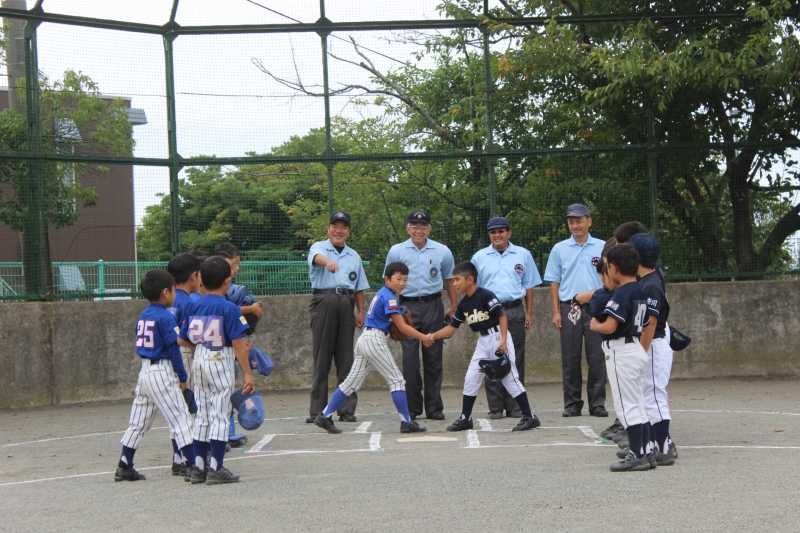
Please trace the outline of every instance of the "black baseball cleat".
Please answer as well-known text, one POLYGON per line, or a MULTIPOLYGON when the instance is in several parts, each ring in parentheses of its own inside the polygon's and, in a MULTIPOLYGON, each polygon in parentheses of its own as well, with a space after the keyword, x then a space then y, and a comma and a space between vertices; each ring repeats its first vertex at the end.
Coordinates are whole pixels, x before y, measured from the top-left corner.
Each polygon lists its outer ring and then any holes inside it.
POLYGON ((441 412, 436 412, 438 413, 429 414, 425 417, 432 420, 445 420, 445 414, 441 412))
POLYGON ((513 431, 523 431, 537 428, 542 424, 536 415, 531 416, 533 417, 522 417, 512 430, 513 431))
POLYGON ((316 415, 312 416, 308 416, 305 420, 305 423, 309 423, 307 424, 314 423, 316 416, 316 415))
POLYGON ((633 451, 629 451, 625 458, 619 462, 611 464, 609 468, 611 472, 642 471, 650 470, 651 468, 649 461, 645 456, 637 457, 633 451))
POLYGON ((326 417, 321 414, 314 419, 314 424, 332 434, 338 434, 342 432, 341 430, 336 427, 331 417, 326 417))
POLYGON ((616 456, 620 459, 624 459, 628 454, 630 450, 626 445, 625 447, 621 448, 619 448, 616 452, 616 456))
POLYGON ((472 418, 464 418, 460 417, 449 425, 446 429, 451 432, 469 430, 473 429, 473 422, 472 418))
POLYGON ((591 408, 590 411, 590 415, 596 417, 607 417, 609 416, 608 412, 604 406, 600 405, 601 406, 596 406, 591 408))
POLYGON ((488 414, 488 418, 494 420, 498 420, 504 418, 504 414, 503 411, 490 411, 488 414))
POLYGON ((415 420, 410 422, 401 422, 401 430, 400 428, 401 433, 411 433, 424 432, 428 430, 424 427, 420 426, 415 420))
POLYGON ((351 414, 343 414, 339 415, 339 421, 342 422, 357 422, 357 418, 355 415, 351 414))
POLYGON ((657 466, 670 466, 674 464, 677 458, 677 451, 674 443, 669 443, 666 453, 657 453, 655 458, 657 466))
POLYGON ((241 436, 238 438, 233 440, 229 440, 229 444, 231 448, 237 448, 242 447, 246 445, 248 440, 246 436, 241 436))
POLYGON ((206 485, 211 485, 231 483, 235 483, 239 481, 239 476, 234 474, 223 466, 216 470, 209 470, 207 473, 206 485))
POLYGON ((574 407, 567 407, 569 408, 565 408, 562 412, 562 417, 577 417, 581 416, 581 409, 574 407))
POLYGON ((124 481, 133 481, 146 480, 145 476, 141 474, 131 466, 132 467, 126 467, 118 465, 116 469, 114 478, 115 482, 124 481))
POLYGON ((201 484, 206 482, 207 478, 207 472, 205 469, 201 469, 194 465, 191 469, 189 481, 193 484, 201 484))
POLYGON ((171 472, 173 476, 184 476, 186 473, 187 465, 183 463, 173 463, 171 467, 171 472))
POLYGON ((656 450, 652 450, 645 455, 646 460, 647 459, 650 469, 655 469, 657 466, 657 458, 658 454, 657 449, 656 450))

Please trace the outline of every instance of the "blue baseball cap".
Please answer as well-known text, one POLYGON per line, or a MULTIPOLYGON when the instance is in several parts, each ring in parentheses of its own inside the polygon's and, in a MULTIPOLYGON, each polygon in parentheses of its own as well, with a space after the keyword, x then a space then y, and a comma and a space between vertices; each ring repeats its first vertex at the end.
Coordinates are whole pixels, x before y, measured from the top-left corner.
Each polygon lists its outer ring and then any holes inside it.
POLYGON ((490 219, 487 223, 487 230, 490 231, 498 229, 506 229, 510 228, 510 224, 506 218, 501 216, 497 216, 490 219))
POLYGON ((640 257, 640 261, 643 266, 650 268, 654 268, 660 255, 660 245, 656 237, 649 233, 638 233, 631 237, 630 242, 637 251, 640 257))
POLYGON ((351 219, 350 215, 342 211, 338 211, 331 215, 329 222, 330 224, 334 224, 338 222, 342 222, 348 226, 351 226, 351 219))
POLYGON ((417 210, 408 215, 407 220, 407 224, 424 224, 429 225, 431 221, 430 217, 425 211, 417 210))
POLYGON ((587 217, 591 216, 588 207, 579 203, 575 203, 571 204, 567 207, 566 216, 567 218, 574 217, 580 218, 581 217, 587 217))

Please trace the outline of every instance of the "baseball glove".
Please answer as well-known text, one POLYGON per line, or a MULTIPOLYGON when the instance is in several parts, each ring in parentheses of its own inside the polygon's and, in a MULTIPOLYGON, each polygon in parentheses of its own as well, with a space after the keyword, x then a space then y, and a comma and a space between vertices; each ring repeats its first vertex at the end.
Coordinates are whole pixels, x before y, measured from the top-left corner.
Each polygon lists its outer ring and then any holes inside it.
MULTIPOLYGON (((390 337, 395 340, 401 341, 407 339, 392 322, 390 330, 390 337)), ((403 318, 406 323, 413 326, 412 317, 411 313, 408 311, 404 311, 403 318)))
POLYGON ((195 414, 197 411, 197 406, 193 392, 191 389, 186 389, 182 391, 184 399, 187 405, 190 414, 195 414))
POLYGON ((479 361, 480 370, 485 374, 488 379, 493 380, 502 380, 511 370, 510 361, 507 355, 503 352, 497 351, 494 359, 483 359, 479 361))

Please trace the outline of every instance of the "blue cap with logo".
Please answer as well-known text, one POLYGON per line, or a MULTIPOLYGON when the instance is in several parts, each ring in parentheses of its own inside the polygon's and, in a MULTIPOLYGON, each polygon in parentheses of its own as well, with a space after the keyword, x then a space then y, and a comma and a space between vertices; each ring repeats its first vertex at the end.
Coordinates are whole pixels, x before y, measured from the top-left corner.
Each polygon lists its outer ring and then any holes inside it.
POLYGON ((583 217, 589 217, 590 213, 589 209, 584 205, 579 203, 570 204, 567 208, 566 215, 567 218, 576 217, 578 218, 583 217))
POLYGON ((407 223, 412 224, 430 224, 430 217, 425 211, 417 210, 408 215, 407 219, 407 223))
POLYGON ((334 224, 338 222, 341 222, 349 226, 351 225, 351 217, 346 213, 342 211, 338 211, 331 215, 330 220, 330 224, 334 224))

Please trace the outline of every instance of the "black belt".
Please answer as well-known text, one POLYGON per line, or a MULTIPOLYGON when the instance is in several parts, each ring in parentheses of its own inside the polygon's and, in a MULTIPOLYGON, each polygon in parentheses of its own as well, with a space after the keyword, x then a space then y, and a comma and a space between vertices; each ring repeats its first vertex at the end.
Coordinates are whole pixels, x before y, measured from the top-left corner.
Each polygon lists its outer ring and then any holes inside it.
POLYGON ((355 294, 354 290, 346 288, 336 287, 338 288, 320 289, 313 289, 311 294, 329 294, 346 295, 351 296, 355 294))
POLYGON ((372 331, 370 330, 378 331, 387 336, 389 335, 389 332, 387 332, 379 328, 376 328, 367 326, 366 325, 365 330, 372 331))
POLYGON ((478 331, 481 336, 487 336, 493 333, 499 333, 499 326, 494 326, 489 328, 481 330, 478 331))
POLYGON ((521 305, 522 305, 522 299, 519 299, 507 302, 502 302, 502 305, 504 309, 510 309, 515 308, 521 305))
POLYGON ((420 296, 409 297, 403 296, 400 297, 401 302, 423 302, 436 300, 441 298, 441 292, 436 292, 438 293, 433 293, 428 295, 420 296))
POLYGON ((142 358, 145 359, 145 360, 150 362, 148 363, 152 365, 158 364, 162 361, 167 359, 160 358, 158 359, 142 358))
POLYGON ((620 340, 624 338, 625 344, 629 344, 634 343, 634 338, 630 336, 624 336, 626 337, 621 337, 608 339, 604 339, 608 342, 613 341, 620 340))

